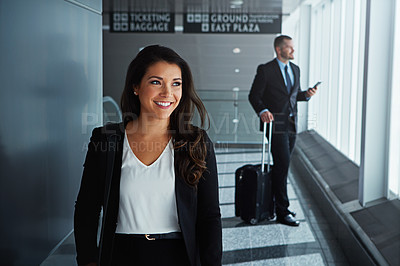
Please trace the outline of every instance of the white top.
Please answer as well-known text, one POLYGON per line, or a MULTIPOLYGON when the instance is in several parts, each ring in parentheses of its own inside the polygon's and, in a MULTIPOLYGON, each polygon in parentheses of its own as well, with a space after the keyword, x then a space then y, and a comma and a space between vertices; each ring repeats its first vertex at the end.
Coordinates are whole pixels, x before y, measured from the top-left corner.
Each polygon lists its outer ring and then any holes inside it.
POLYGON ((150 234, 176 232, 181 232, 178 222, 177 208, 176 204, 175 189, 174 152, 173 145, 171 139, 157 160, 148 166, 142 163, 135 155, 129 145, 127 136, 125 131, 121 172, 120 191, 120 197, 117 228, 115 233, 130 234, 150 234))

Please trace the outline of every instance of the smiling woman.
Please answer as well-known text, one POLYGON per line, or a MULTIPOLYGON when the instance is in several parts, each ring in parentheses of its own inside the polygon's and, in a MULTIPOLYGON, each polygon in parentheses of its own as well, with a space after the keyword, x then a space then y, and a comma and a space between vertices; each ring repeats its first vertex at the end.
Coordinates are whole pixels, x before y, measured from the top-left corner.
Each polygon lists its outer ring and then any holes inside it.
POLYGON ((140 114, 142 114, 141 119, 145 116, 148 119, 154 118, 160 120, 159 122, 164 123, 166 128, 168 127, 170 114, 175 110, 179 103, 182 95, 182 84, 181 71, 178 65, 168 63, 164 61, 160 61, 149 67, 140 84, 136 85, 133 89, 136 96, 138 96, 141 106, 140 114))
POLYGON ((172 50, 161 46, 155 45, 144 48, 129 65, 121 101, 124 122, 120 124, 111 124, 93 131, 85 163, 81 186, 75 208, 75 221, 74 228, 78 265, 183 265, 221 265, 222 249, 222 233, 218 194, 218 181, 215 157, 212 143, 204 130, 192 125, 194 108, 198 109, 202 128, 207 117, 207 113, 194 88, 191 71, 186 62, 172 50), (101 208, 103 208, 102 234, 99 247, 96 242, 98 219, 101 208), (97 149, 100 145, 108 149, 97 149))

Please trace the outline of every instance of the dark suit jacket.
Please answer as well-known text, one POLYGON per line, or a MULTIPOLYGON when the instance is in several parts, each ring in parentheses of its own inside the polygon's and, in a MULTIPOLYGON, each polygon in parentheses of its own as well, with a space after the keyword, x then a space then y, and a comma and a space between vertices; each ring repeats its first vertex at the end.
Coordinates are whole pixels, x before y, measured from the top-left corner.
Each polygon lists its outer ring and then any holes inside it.
POLYGON ((288 92, 276 58, 265 64, 259 65, 257 69, 257 73, 254 79, 249 96, 249 100, 257 114, 264 109, 268 109, 274 115, 275 125, 275 131, 284 130, 290 113, 294 114, 295 120, 295 124, 297 124, 297 101, 307 101, 306 95, 306 91, 301 91, 300 86, 300 70, 298 66, 290 62, 290 65, 294 74, 294 83, 290 95, 288 92))
MULTIPOLYGON (((110 124, 104 127, 94 129, 92 135, 85 162, 81 185, 77 200, 75 205, 74 228, 78 264, 82 265, 92 262, 98 261, 100 251, 100 265, 109 265, 117 221, 119 204, 119 190, 122 159, 122 150, 124 137, 124 123, 110 124), (97 246, 97 235, 100 211, 104 205, 106 185, 107 162, 107 158, 110 154, 109 150, 115 151, 115 157, 110 189, 108 206, 103 211, 103 223, 102 242, 100 247, 97 246), (115 146, 108 139, 111 134, 117 139, 115 146)), ((182 177, 176 174, 175 189, 179 222, 183 236, 188 256, 192 265, 221 265, 222 249, 222 233, 218 194, 218 181, 215 156, 212 143, 207 135, 207 150, 206 164, 207 168, 196 189, 186 184, 182 177)), ((183 150, 175 150, 175 155, 179 152, 187 152, 183 150)), ((175 173, 177 173, 175 161, 175 173)))

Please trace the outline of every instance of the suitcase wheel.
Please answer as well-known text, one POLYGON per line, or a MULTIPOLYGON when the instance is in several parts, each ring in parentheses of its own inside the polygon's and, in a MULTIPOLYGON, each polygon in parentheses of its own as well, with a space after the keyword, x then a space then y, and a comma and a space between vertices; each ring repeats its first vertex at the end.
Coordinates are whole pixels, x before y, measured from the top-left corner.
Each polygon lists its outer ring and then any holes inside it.
POLYGON ((258 220, 256 218, 252 218, 250 221, 250 224, 254 225, 258 223, 258 220))

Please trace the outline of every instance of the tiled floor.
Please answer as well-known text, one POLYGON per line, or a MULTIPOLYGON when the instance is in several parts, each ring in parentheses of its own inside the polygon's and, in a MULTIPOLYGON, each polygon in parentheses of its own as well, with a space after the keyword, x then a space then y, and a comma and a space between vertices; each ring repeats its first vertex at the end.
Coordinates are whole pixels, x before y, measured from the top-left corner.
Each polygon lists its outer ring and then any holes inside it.
MULTIPOLYGON (((254 226, 246 224, 239 218, 234 216, 234 173, 237 168, 248 163, 255 164, 260 162, 261 151, 256 149, 216 149, 216 154, 218 165, 221 210, 223 229, 223 265, 249 266, 264 265, 348 265, 347 261, 342 252, 340 246, 336 243, 335 238, 330 232, 328 225, 307 191, 303 188, 300 177, 295 178, 289 173, 288 193, 291 205, 290 209, 296 212, 301 223, 299 227, 290 227, 279 224, 274 221, 264 221, 254 226)), ((40 265, 46 266, 50 265, 54 266, 75 265, 75 249, 72 234, 55 252, 40 265)))
POLYGON ((294 177, 290 171, 289 175, 288 194, 290 201, 290 209, 296 212, 301 223, 299 227, 290 227, 279 224, 274 221, 264 221, 255 226, 247 225, 237 217, 234 217, 234 173, 237 168, 247 163, 254 164, 260 163, 261 151, 256 149, 235 149, 233 153, 226 149, 216 149, 219 175, 221 210, 223 221, 223 240, 224 248, 223 265, 325 265, 348 265, 347 261, 342 252, 340 246, 336 243, 335 238, 330 232, 328 225, 308 193, 300 182, 295 181, 302 177, 294 177))

